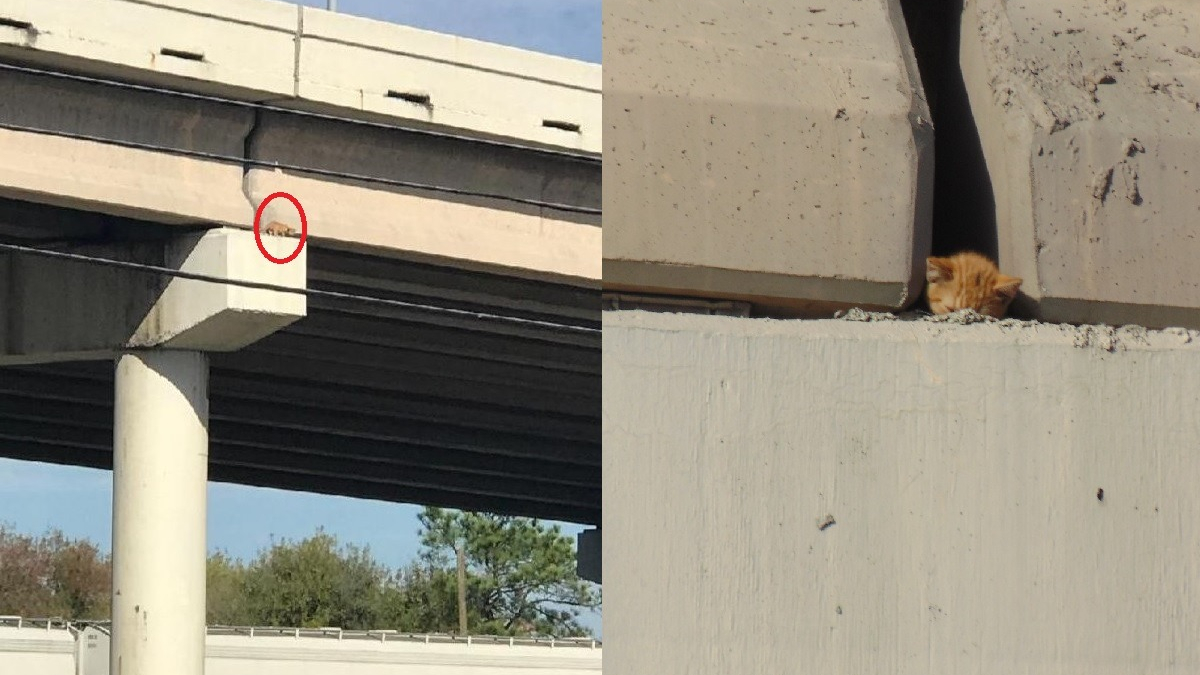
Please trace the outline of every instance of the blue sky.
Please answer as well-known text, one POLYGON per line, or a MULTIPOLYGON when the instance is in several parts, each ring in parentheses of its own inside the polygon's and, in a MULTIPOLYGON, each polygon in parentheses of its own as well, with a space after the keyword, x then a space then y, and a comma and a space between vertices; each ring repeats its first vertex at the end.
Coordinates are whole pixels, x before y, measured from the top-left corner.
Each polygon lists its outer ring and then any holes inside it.
MULTIPOLYGON (((311 534, 320 526, 343 542, 369 546, 378 560, 394 568, 411 560, 419 549, 417 514, 421 507, 221 484, 209 484, 209 546, 247 560, 276 538, 300 539, 311 534)), ((338 0, 338 12, 418 27, 597 63, 601 61, 601 0, 338 0)), ((53 527, 70 537, 86 537, 108 549, 111 541, 111 474, 106 471, 0 459, 0 520, 22 532, 38 535, 53 527)), ((585 615, 585 624, 600 633, 600 613, 585 615)), ((563 523, 564 532, 574 537, 583 527, 563 523)), ((301 4, 324 8, 327 0, 304 0, 301 4)))
MULTIPOLYGON (((601 37, 602 31, 601 0, 337 0, 338 12, 366 17, 523 48, 596 63, 601 62, 601 37)), ((305 0, 301 4, 325 9, 327 0, 305 0)))

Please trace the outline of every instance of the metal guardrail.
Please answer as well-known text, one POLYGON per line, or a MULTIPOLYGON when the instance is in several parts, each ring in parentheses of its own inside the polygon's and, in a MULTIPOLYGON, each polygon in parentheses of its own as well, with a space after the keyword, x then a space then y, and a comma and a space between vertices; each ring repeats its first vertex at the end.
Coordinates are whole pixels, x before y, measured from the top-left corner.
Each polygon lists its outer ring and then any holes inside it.
POLYGON ((65 620, 60 617, 32 618, 24 617, 17 615, 0 615, 0 627, 19 628, 40 628, 48 631, 54 629, 72 630, 74 632, 78 629, 72 625, 72 622, 65 620))
MULTIPOLYGON (((321 638, 340 640, 398 641, 431 644, 446 644, 528 646, 536 646, 554 648, 579 648, 596 649, 602 647, 602 642, 593 638, 571 637, 537 636, 458 635, 443 633, 407 633, 394 630, 349 630, 336 627, 303 628, 293 627, 245 626, 228 626, 214 625, 207 627, 207 635, 240 635, 248 637, 321 638)), ((65 620, 60 617, 31 618, 14 615, 0 615, 0 627, 54 629, 68 630, 77 633, 90 626, 106 631, 110 628, 111 620, 65 620)))

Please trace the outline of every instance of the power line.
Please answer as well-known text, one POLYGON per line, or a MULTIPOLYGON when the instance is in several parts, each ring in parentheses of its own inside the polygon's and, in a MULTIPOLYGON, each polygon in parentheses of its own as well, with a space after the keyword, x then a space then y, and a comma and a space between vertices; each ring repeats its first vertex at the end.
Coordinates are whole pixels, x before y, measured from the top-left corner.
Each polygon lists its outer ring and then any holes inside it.
POLYGON ((449 140, 462 141, 524 152, 547 155, 590 164, 602 164, 602 158, 594 155, 474 137, 394 124, 369 121, 337 115, 306 111, 258 102, 240 100, 149 85, 143 85, 59 71, 42 69, 0 62, 1 70, 94 84, 133 91, 161 94, 174 97, 297 116, 358 126, 388 130, 449 140))
POLYGON ((164 275, 184 279, 322 298, 346 300, 368 304, 441 313, 479 320, 493 321, 544 328, 556 331, 592 335, 602 334, 602 329, 506 315, 430 305, 386 298, 318 289, 298 288, 266 283, 218 277, 159 266, 26 246, 0 242, 0 249, 15 252, 51 258, 64 259, 110 267, 164 275))
POLYGON ((153 151, 195 158, 307 173, 314 175, 352 180, 413 189, 500 200, 568 212, 596 215, 602 215, 602 209, 494 193, 486 193, 459 188, 379 177, 251 158, 110 138, 75 132, 47 129, 0 122, 0 129, 54 136, 68 139, 102 143, 133 149, 153 151))

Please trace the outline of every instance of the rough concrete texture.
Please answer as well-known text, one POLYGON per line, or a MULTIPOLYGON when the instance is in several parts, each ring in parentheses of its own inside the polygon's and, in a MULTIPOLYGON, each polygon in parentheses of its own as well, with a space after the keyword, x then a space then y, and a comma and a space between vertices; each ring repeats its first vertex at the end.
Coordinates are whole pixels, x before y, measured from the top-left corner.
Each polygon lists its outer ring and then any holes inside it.
POLYGON ((932 130, 898 1, 773 3, 751 12, 739 3, 663 3, 617 0, 604 2, 605 240, 605 288, 751 300, 762 306, 833 307, 859 304, 898 309, 917 299, 923 278, 923 257, 928 253, 932 170, 932 130))
POLYGON ((1200 671, 1200 596, 1200 491, 1200 418, 1193 409, 1200 390, 1200 332, 1136 330, 1096 340, 1096 329, 983 321, 783 321, 637 312, 606 312, 604 328, 604 538, 606 670, 627 675, 818 672, 954 674, 1194 673, 1200 671))
POLYGON ((459 129, 480 135, 593 152, 600 152, 600 65, 577 61, 271 0, 0 0, 0 55, 36 64, 178 87, 180 77, 190 80, 187 89, 333 112, 355 111, 373 118, 459 129), (428 102, 405 100, 413 96, 428 96, 428 102), (564 129, 554 123, 579 126, 564 129))
POLYGON ((1195 271, 1200 245, 1194 226, 1200 213, 1200 190, 1193 175, 1200 163, 1200 5, 1152 0, 1063 0, 1019 3, 1006 0, 972 0, 962 12, 960 56, 964 78, 994 192, 1000 263, 1008 272, 1023 277, 1034 315, 1054 321, 1200 326, 1200 277, 1195 271))
MULTIPOLYGON (((233 351, 246 346, 306 316, 307 305, 305 295, 171 277, 60 259, 50 259, 10 253, 0 255, 0 278, 8 280, 0 289, 0 365, 110 358, 122 349, 156 347, 205 351, 233 351)), ((70 252, 98 257, 167 267, 195 274, 302 289, 306 286, 306 252, 287 264, 275 264, 262 257, 249 231, 229 229, 216 229, 167 241, 117 245, 72 247, 70 252)), ((264 244, 273 256, 284 258, 295 248, 296 239, 269 237, 264 244)))

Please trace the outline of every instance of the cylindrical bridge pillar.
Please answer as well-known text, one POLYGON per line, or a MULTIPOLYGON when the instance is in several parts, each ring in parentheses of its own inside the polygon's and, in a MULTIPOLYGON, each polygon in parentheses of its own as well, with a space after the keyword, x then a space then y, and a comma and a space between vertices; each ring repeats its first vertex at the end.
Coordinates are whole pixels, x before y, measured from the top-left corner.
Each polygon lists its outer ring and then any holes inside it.
POLYGON ((208 449, 208 357, 200 352, 155 350, 123 354, 117 359, 115 381, 113 491, 113 587, 110 671, 113 675, 203 675, 206 628, 206 496, 208 449))

